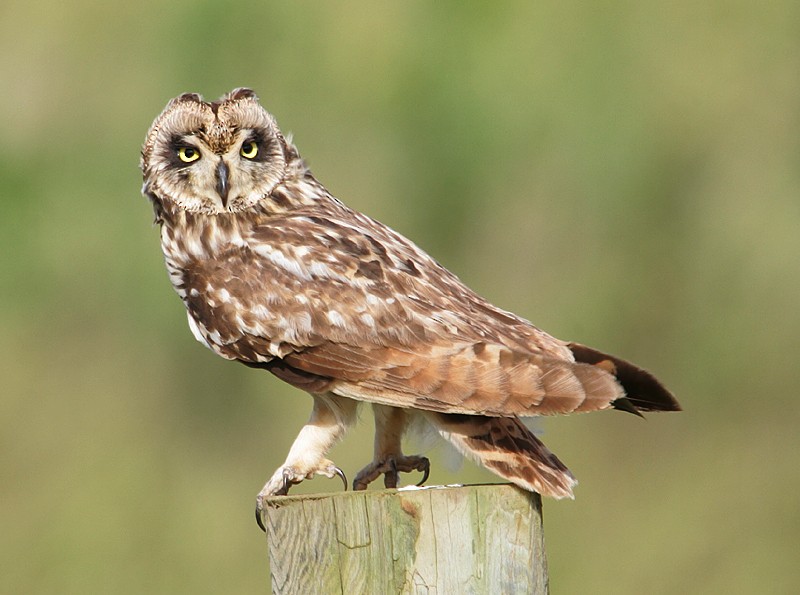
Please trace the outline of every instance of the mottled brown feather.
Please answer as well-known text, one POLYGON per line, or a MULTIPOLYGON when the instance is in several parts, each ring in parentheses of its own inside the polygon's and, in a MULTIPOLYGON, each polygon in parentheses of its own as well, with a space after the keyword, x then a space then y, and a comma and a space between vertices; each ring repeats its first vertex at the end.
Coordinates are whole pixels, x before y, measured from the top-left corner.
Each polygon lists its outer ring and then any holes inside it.
POLYGON ((428 416, 430 420, 449 441, 466 456, 479 462, 491 471, 523 488, 556 498, 573 497, 573 488, 578 482, 566 466, 516 418, 503 418, 463 415, 436 414, 428 416))
POLYGON ((314 213, 327 212, 325 218, 307 216, 308 208, 290 216, 259 218, 237 228, 237 245, 216 252, 214 259, 193 259, 183 266, 182 288, 190 313, 203 324, 208 342, 223 356, 251 363, 282 356, 290 367, 334 380, 334 390, 349 397, 395 405, 491 415, 539 415, 603 409, 623 392, 604 368, 575 363, 564 344, 515 316, 491 306, 415 247, 396 242, 378 252, 370 241, 346 242, 338 234, 357 225, 372 237, 392 236, 393 232, 335 202, 317 204, 314 213), (354 284, 350 281, 362 256, 379 264, 384 276, 354 284), (444 278, 422 286, 419 276, 432 270, 444 278), (415 250, 416 267, 402 266, 415 250), (292 246, 303 246, 302 255, 289 251, 292 246), (218 295, 224 288, 225 300, 218 295))

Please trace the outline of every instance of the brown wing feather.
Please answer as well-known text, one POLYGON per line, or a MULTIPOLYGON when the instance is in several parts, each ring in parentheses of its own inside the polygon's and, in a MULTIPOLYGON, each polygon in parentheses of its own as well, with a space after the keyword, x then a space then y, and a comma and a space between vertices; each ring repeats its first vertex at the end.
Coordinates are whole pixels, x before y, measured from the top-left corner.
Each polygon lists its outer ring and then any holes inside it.
POLYGON ((289 367, 332 379, 326 389, 348 397, 391 405, 452 413, 479 414, 493 416, 515 415, 524 416, 559 414, 604 409, 623 394, 621 388, 608 373, 597 367, 544 357, 536 354, 514 353, 504 347, 491 344, 462 344, 428 349, 420 354, 394 348, 377 347, 365 349, 342 344, 326 343, 318 346, 287 355, 283 360, 289 367))
POLYGON ((332 200, 282 216, 254 218, 249 228, 230 230, 235 239, 211 261, 199 259, 185 266, 184 299, 206 343, 223 356, 269 369, 281 378, 315 393, 327 390, 356 399, 436 411, 496 416, 553 414, 603 409, 624 395, 621 386, 605 368, 576 362, 569 347, 520 318, 491 305, 404 237, 332 200))

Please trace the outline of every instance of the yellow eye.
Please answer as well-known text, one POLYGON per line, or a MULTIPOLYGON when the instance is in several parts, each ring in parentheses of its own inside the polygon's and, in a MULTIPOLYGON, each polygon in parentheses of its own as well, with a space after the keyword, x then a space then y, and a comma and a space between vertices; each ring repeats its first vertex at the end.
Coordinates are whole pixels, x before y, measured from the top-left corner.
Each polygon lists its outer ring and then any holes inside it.
POLYGON ((180 147, 178 150, 178 156, 180 160, 186 163, 190 163, 195 161, 199 159, 200 155, 199 151, 195 148, 187 146, 188 147, 180 147))
POLYGON ((258 152, 258 144, 254 141, 249 141, 244 143, 240 151, 241 155, 248 159, 253 159, 257 156, 258 152))

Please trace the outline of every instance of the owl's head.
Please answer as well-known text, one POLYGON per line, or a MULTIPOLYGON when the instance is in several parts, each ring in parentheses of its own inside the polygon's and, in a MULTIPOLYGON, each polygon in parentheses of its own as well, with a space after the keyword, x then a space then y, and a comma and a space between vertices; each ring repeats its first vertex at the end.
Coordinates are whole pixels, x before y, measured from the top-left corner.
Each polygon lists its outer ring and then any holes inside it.
POLYGON ((176 208, 195 213, 216 214, 243 211, 267 197, 285 176, 291 161, 297 158, 296 152, 285 140, 272 116, 260 105, 254 92, 240 87, 215 102, 205 102, 200 95, 188 93, 171 100, 150 128, 142 151, 141 166, 144 178, 143 192, 164 209, 176 208))

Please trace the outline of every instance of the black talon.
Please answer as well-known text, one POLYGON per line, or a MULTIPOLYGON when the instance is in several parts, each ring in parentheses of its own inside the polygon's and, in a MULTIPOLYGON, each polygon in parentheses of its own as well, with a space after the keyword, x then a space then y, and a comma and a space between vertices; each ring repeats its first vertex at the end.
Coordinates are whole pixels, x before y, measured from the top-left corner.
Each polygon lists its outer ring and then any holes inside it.
POLYGON ((344 491, 347 491, 348 487, 348 481, 343 471, 338 467, 334 467, 334 473, 340 477, 340 478, 343 482, 344 486, 344 491))
POLYGON ((423 477, 420 482, 415 485, 420 488, 427 480, 429 476, 430 468, 430 463, 428 459, 424 457, 424 468, 422 469, 423 473, 423 477))
POLYGON ((258 505, 257 504, 255 511, 256 520, 258 525, 264 533, 266 533, 266 529, 262 519, 261 512, 261 511, 258 505))
POLYGON ((288 492, 292 484, 290 480, 289 475, 284 471, 283 478, 283 485, 281 490, 275 495, 288 495, 288 492))

